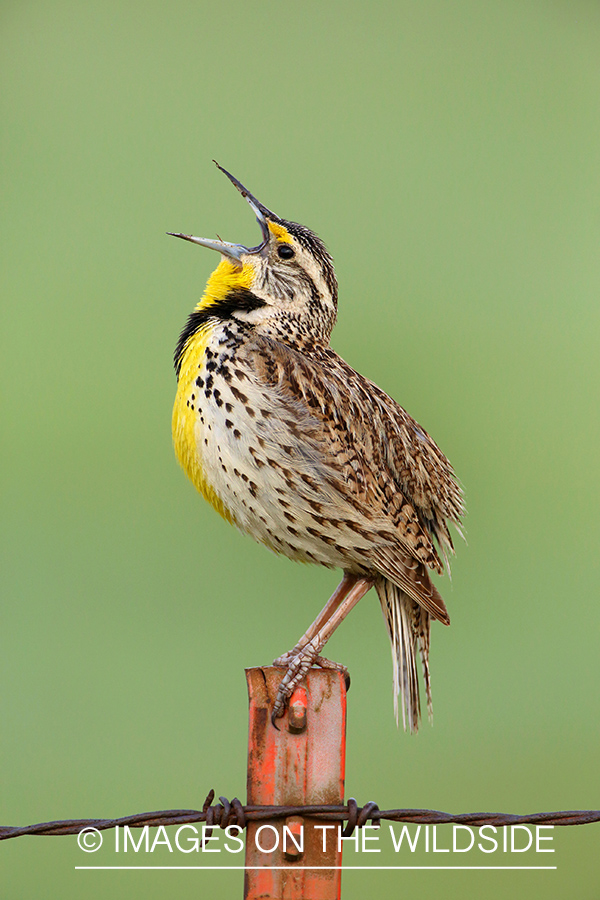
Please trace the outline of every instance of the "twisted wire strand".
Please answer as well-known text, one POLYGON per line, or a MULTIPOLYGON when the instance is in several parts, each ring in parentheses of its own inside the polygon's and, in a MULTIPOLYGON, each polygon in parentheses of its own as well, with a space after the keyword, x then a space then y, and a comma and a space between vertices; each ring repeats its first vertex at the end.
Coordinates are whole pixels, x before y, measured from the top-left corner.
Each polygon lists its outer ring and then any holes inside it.
POLYGON ((347 805, 244 806, 236 796, 229 802, 223 795, 218 799, 222 802, 213 805, 215 793, 213 789, 208 794, 201 810, 173 810, 149 812, 112 819, 74 819, 41 823, 20 827, 0 826, 0 841, 25 835, 55 835, 78 834, 82 829, 92 827, 101 831, 121 826, 140 828, 147 826, 166 826, 205 822, 209 827, 206 832, 205 839, 211 836, 213 827, 225 828, 229 825, 236 825, 243 829, 253 822, 299 816, 321 820, 347 821, 342 836, 350 836, 356 827, 363 827, 369 820, 375 825, 384 820, 412 824, 460 824, 478 827, 485 825, 500 827, 521 824, 539 824, 560 826, 581 825, 600 822, 600 810, 580 810, 538 813, 523 815, 496 813, 471 813, 453 814, 427 809, 397 809, 381 810, 372 800, 360 808, 354 798, 349 798, 347 805))

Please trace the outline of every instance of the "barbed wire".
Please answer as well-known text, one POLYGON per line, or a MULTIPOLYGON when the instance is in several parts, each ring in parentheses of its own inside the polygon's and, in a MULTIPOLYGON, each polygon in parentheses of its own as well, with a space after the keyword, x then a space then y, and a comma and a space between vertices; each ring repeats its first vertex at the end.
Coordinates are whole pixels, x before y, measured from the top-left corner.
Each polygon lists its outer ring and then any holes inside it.
POLYGON ((473 813, 453 814, 427 809, 398 809, 380 810, 378 805, 372 801, 360 807, 353 797, 344 805, 243 806, 237 797, 229 801, 223 796, 219 797, 220 803, 212 805, 216 793, 211 789, 201 810, 173 810, 149 812, 112 819, 75 819, 40 823, 22 827, 0 826, 0 840, 29 835, 55 835, 78 834, 82 829, 92 827, 102 831, 122 826, 141 828, 148 826, 165 826, 204 822, 209 826, 224 828, 230 825, 236 825, 243 829, 251 822, 286 818, 290 816, 301 816, 318 820, 347 821, 343 834, 350 837, 356 827, 361 827, 370 821, 377 826, 382 820, 411 824, 458 824, 475 826, 492 825, 498 827, 529 824, 564 826, 590 824, 600 821, 600 810, 584 810, 538 813, 523 815, 496 813, 473 813))

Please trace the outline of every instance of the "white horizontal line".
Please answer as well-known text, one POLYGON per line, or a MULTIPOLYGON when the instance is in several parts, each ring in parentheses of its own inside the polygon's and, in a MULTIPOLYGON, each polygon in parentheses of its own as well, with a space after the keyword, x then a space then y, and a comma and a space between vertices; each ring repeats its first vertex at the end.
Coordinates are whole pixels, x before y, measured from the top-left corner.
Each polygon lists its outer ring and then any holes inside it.
POLYGON ((475 870, 479 871, 492 870, 556 870, 558 866, 447 866, 439 865, 437 866, 76 866, 75 870, 189 870, 200 871, 204 870, 219 871, 254 871, 269 870, 273 871, 300 870, 340 870, 344 871, 355 870, 383 871, 396 870, 426 870, 430 871, 443 870, 475 870))

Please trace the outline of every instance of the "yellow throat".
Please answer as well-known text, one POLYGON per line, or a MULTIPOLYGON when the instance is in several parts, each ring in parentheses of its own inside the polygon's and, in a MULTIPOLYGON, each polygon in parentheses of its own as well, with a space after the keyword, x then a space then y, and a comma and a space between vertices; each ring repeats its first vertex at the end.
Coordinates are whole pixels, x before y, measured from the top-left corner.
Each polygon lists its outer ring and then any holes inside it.
MULTIPOLYGON (((219 318, 204 320, 201 326, 190 335, 184 347, 178 379, 178 388, 173 409, 172 430, 175 452, 182 468, 201 494, 227 521, 232 522, 232 517, 206 478, 202 463, 202 424, 197 412, 192 408, 193 400, 199 389, 196 385, 196 378, 204 375, 204 363, 205 351, 215 330, 219 325, 219 318)), ((194 312, 206 311, 224 301, 231 291, 237 289, 249 289, 255 277, 254 268, 250 263, 240 267, 223 258, 208 280, 205 291, 194 312)))

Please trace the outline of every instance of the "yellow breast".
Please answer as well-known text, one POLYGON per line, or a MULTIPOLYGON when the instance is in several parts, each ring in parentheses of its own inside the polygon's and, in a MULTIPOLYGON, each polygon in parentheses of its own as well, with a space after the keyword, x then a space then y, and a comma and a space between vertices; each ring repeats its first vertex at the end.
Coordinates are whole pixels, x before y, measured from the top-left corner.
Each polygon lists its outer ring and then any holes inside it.
MULTIPOLYGON (((214 488, 208 477, 202 459, 203 437, 203 427, 197 405, 191 396, 198 396, 200 389, 194 385, 198 376, 205 378, 205 351, 219 324, 216 318, 208 320, 190 336, 183 352, 173 413, 172 428, 175 452, 182 467, 197 489, 216 510, 229 522, 233 524, 233 518, 214 488)), ((203 296, 196 308, 196 312, 218 307, 231 291, 240 288, 249 288, 254 277, 254 269, 251 263, 246 264, 240 269, 224 257, 209 279, 203 296)))
POLYGON ((195 334, 183 357, 173 412, 172 429, 175 453, 183 469, 198 490, 223 518, 232 523, 232 517, 215 491, 207 477, 202 462, 202 424, 192 399, 201 390, 195 386, 196 377, 205 375, 204 366, 204 354, 214 328, 208 324, 200 331, 195 334))

